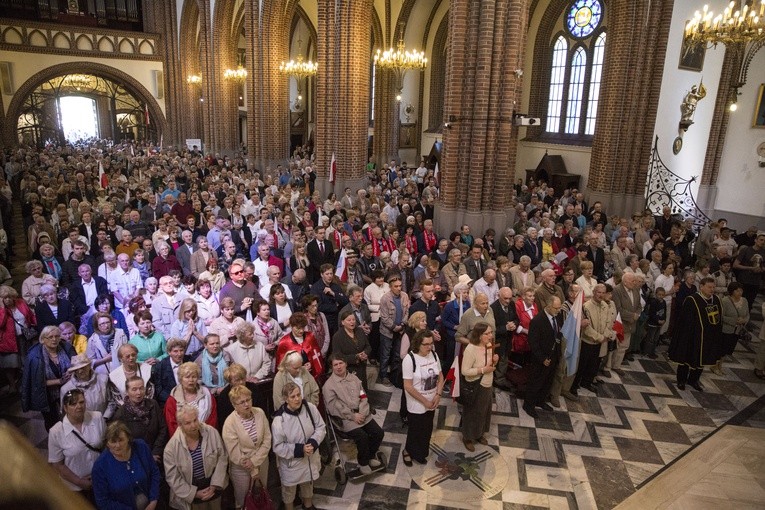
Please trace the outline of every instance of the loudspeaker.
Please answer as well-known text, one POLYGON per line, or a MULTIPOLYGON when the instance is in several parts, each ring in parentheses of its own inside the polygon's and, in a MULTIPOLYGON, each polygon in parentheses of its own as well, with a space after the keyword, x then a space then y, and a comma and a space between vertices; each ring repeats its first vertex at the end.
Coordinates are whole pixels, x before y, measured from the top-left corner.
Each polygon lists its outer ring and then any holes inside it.
POLYGON ((164 99, 164 84, 163 71, 159 70, 152 71, 154 84, 154 94, 157 99, 164 99))
POLYGON ((0 85, 2 88, 2 93, 6 95, 13 95, 15 91, 13 84, 12 70, 12 66, 11 62, 7 62, 3 61, 5 62, 0 62, 0 85))

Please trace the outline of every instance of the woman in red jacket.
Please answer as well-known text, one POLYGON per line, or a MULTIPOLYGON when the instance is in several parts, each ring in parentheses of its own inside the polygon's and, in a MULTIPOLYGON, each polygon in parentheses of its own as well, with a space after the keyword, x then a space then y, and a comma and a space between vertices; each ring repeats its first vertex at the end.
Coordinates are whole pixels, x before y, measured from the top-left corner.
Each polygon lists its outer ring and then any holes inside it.
POLYGON ((295 351, 302 354, 303 358, 304 364, 314 378, 318 378, 323 373, 324 363, 320 348, 316 339, 312 333, 305 331, 308 321, 306 315, 300 311, 290 316, 289 323, 292 329, 290 333, 286 335, 279 341, 275 360, 278 367, 283 357, 290 351, 295 351))
POLYGON ((530 350, 528 343, 528 330, 532 318, 537 315, 538 311, 535 302, 534 290, 531 288, 526 288, 522 290, 521 298, 516 301, 516 314, 519 320, 519 323, 513 335, 511 358, 514 362, 520 365, 525 366, 530 350))
POLYGON ((36 326, 36 316, 24 300, 19 297, 17 291, 9 286, 0 286, 0 372, 7 382, 11 392, 17 391, 18 373, 21 367, 21 359, 26 357, 26 353, 31 346, 22 333, 23 329, 36 326))

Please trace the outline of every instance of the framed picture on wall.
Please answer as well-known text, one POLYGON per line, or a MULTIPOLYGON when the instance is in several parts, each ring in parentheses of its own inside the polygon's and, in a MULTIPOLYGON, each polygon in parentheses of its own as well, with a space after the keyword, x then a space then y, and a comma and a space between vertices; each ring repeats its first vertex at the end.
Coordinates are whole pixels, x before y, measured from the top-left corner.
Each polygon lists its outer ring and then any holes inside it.
POLYGON ((754 115, 753 123, 753 127, 761 128, 765 128, 765 84, 761 84, 758 91, 755 110, 754 115))
POLYGON ((680 57, 678 68, 681 69, 699 72, 702 72, 705 56, 706 48, 704 44, 697 45, 692 47, 692 46, 687 45, 684 38, 681 46, 680 57))
POLYGON ((415 148, 417 140, 416 131, 416 123, 400 123, 399 140, 399 148, 405 149, 410 148, 415 148))

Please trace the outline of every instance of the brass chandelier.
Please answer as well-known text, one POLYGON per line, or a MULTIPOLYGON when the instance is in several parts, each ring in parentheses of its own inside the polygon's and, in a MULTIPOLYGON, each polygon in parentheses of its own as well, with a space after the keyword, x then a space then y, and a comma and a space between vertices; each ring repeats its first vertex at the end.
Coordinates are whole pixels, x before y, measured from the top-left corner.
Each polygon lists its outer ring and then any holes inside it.
POLYGON ((416 50, 406 50, 404 42, 402 37, 399 41, 395 50, 393 48, 383 51, 378 49, 374 58, 375 65, 380 69, 392 71, 396 79, 395 85, 398 92, 396 96, 396 101, 401 101, 401 94, 403 87, 404 76, 408 70, 418 70, 423 71, 427 66, 428 61, 423 51, 416 50))
POLYGON ((740 0, 740 2, 731 1, 721 14, 716 15, 704 4, 702 11, 696 11, 693 19, 689 21, 685 28, 685 45, 688 51, 700 46, 714 47, 721 43, 733 54, 734 62, 740 62, 738 72, 734 73, 731 83, 731 111, 735 111, 737 98, 740 88, 746 84, 748 69, 755 55, 765 44, 765 0, 760 0, 758 5, 756 0, 740 0))

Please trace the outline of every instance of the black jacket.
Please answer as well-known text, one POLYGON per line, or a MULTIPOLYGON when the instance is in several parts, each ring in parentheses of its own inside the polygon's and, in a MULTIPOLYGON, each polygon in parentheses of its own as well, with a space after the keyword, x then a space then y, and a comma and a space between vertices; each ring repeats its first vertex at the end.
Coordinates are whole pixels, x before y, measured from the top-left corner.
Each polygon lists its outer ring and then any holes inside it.
MULTIPOLYGON (((82 280, 78 275, 76 279, 69 284, 69 298, 75 315, 80 316, 86 313, 88 310, 85 300, 85 292, 82 286, 82 280)), ((96 275, 91 276, 95 280, 96 288, 96 295, 107 294, 108 292, 108 285, 105 279, 96 275)))
MULTIPOLYGON (((540 310, 538 314, 532 319, 529 326, 528 343, 532 353, 533 362, 541 364, 547 359, 551 359, 554 366, 559 358, 560 348, 559 344, 556 340, 556 335, 547 314, 544 310, 540 310)), ((562 315, 558 314, 555 319, 558 325, 558 336, 563 324, 562 315)))
POLYGON ((64 322, 70 322, 75 323, 75 315, 73 307, 69 300, 65 299, 58 299, 58 310, 57 317, 53 315, 53 313, 47 302, 38 302, 35 307, 35 314, 37 318, 37 327, 40 330, 46 326, 51 325, 58 325, 64 322))

